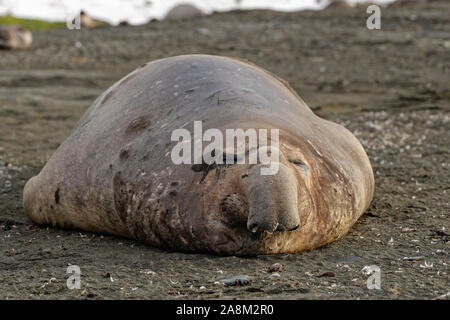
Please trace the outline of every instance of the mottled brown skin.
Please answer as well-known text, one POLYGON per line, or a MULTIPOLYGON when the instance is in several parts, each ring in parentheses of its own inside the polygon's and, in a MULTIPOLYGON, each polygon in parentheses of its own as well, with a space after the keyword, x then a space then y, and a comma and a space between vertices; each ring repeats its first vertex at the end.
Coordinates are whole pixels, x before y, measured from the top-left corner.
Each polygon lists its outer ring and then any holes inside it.
POLYGON ((32 36, 31 31, 17 25, 9 25, 7 26, 0 26, 0 49, 17 49, 21 50, 26 49, 30 47, 32 43, 32 36))
POLYGON ((235 255, 250 255, 300 251, 318 247, 342 237, 367 208, 373 195, 374 181, 370 163, 361 145, 351 133, 340 125, 317 117, 286 83, 270 73, 252 64, 232 58, 203 55, 185 55, 150 62, 119 81, 98 98, 80 120, 68 138, 60 146, 39 174, 28 181, 24 191, 24 206, 26 214, 35 223, 118 235, 144 241, 154 246, 175 250, 235 255), (227 129, 276 128, 280 130, 280 169, 275 176, 260 176, 257 169, 262 164, 202 165, 174 165, 170 156, 175 143, 170 140, 173 129, 185 128, 193 133, 193 122, 203 120, 203 133, 209 128, 227 129))

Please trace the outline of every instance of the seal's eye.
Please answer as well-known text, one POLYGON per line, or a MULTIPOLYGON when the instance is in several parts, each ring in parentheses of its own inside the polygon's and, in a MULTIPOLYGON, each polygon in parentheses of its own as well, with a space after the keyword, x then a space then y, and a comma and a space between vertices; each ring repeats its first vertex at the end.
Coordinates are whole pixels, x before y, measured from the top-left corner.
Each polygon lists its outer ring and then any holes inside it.
POLYGON ((301 161, 296 159, 294 160, 293 161, 292 159, 288 161, 290 162, 302 169, 307 170, 309 169, 307 165, 301 161))

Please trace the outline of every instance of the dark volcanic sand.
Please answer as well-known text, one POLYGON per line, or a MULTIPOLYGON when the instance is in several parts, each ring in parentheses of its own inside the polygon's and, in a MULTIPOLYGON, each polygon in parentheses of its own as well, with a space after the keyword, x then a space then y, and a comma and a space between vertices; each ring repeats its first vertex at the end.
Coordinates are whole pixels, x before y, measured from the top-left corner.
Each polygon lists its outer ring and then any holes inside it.
POLYGON ((169 23, 153 23, 137 27, 108 27, 78 31, 65 29, 35 32, 33 46, 29 51, 0 52, 0 299, 122 298, 205 299, 215 298, 348 299, 430 299, 449 293, 449 188, 450 26, 448 18, 450 3, 441 0, 420 9, 406 6, 382 10, 382 31, 371 31, 365 28, 365 8, 328 10, 320 12, 277 13, 266 11, 224 13, 189 21, 169 23), (98 95, 120 78, 145 62, 159 58, 188 53, 208 53, 246 58, 286 79, 317 114, 346 126, 361 140, 372 162, 376 180, 376 193, 371 207, 344 238, 320 249, 302 253, 243 258, 167 252, 125 239, 83 232, 34 227, 24 215, 21 201, 24 182, 37 173, 59 144, 67 137, 75 123, 98 95), (381 290, 367 290, 362 267, 375 264, 381 268, 381 290), (66 288, 66 269, 69 264, 79 265, 82 274, 80 291, 66 288), (252 277, 249 285, 228 287, 213 282, 216 277, 242 274, 252 277), (284 266, 278 277, 266 271, 276 261, 284 266), (422 256, 420 261, 405 261, 403 257, 422 256))

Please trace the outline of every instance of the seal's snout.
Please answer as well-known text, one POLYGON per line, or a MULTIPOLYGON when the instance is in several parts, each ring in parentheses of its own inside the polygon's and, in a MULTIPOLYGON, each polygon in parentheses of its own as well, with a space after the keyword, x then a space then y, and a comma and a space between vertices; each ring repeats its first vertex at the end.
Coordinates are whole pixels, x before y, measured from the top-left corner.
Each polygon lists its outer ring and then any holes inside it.
POLYGON ((272 224, 264 222, 260 222, 252 221, 251 223, 249 219, 247 226, 248 230, 254 233, 261 231, 271 234, 274 232, 291 231, 298 229, 299 225, 299 224, 292 226, 287 227, 279 223, 276 223, 275 226, 272 224))
POLYGON ((252 167, 249 172, 248 182, 249 192, 249 214, 247 222, 247 229, 252 232, 264 231, 270 234, 277 231, 292 231, 297 229, 300 224, 300 220, 298 211, 297 188, 297 183, 294 175, 290 168, 280 162, 277 174, 271 175, 260 175, 260 170, 259 165, 252 167))

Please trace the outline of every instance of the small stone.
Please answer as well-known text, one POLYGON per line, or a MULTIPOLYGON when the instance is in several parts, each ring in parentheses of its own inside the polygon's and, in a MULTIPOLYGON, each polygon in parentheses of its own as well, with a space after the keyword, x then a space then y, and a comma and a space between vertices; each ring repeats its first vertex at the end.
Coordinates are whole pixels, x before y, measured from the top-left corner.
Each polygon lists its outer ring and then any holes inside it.
POLYGON ((148 269, 143 269, 145 270, 141 270, 140 273, 146 274, 149 275, 154 275, 157 273, 153 271, 148 269))
POLYGON ((273 264, 268 268, 268 272, 282 272, 283 270, 282 265, 279 263, 275 263, 273 264))
POLYGON ((403 260, 406 261, 417 261, 424 260, 425 257, 423 256, 413 256, 409 257, 404 257, 403 260))
POLYGON ((393 240, 392 236, 388 242, 389 243, 387 244, 392 246, 394 243, 394 238, 393 240))
POLYGON ((395 283, 393 288, 389 288, 388 291, 393 294, 395 295, 399 295, 400 293, 400 291, 398 287, 397 283, 395 283))
POLYGON ((445 294, 439 296, 435 298, 432 299, 434 300, 444 300, 448 299, 449 296, 450 298, 450 291, 445 294))

